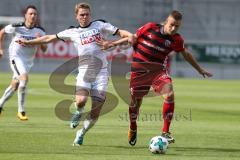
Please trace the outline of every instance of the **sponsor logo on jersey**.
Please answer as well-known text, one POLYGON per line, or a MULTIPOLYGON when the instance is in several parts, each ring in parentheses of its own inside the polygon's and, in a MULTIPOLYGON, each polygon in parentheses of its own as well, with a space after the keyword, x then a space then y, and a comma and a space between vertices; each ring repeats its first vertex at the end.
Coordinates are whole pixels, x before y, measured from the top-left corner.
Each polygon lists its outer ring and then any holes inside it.
POLYGON ((20 37, 27 40, 31 40, 36 38, 37 37, 27 36, 21 35, 20 37))
POLYGON ((96 41, 97 40, 101 40, 102 38, 99 30, 95 29, 93 29, 80 33, 81 44, 83 45, 91 43, 96 41))
POLYGON ((146 41, 143 41, 141 42, 148 46, 157 50, 160 51, 164 52, 165 50, 165 49, 158 46, 152 44, 146 41))

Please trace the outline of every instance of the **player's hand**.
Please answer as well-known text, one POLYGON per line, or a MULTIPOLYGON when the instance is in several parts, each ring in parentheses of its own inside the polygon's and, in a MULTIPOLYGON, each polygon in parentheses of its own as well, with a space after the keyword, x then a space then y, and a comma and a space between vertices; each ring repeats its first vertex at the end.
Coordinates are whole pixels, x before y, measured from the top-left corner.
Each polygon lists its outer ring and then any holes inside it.
POLYGON ((212 77, 213 75, 213 74, 203 69, 202 68, 199 72, 204 78, 208 77, 212 77))
POLYGON ((3 52, 4 53, 2 49, 0 49, 0 58, 4 57, 3 56, 3 52))
POLYGON ((128 42, 132 45, 133 45, 137 42, 137 38, 136 35, 132 34, 132 36, 128 37, 128 42))
POLYGON ((100 40, 96 40, 97 45, 99 45, 101 49, 102 50, 106 50, 114 46, 111 41, 107 41, 107 40, 102 39, 100 40))

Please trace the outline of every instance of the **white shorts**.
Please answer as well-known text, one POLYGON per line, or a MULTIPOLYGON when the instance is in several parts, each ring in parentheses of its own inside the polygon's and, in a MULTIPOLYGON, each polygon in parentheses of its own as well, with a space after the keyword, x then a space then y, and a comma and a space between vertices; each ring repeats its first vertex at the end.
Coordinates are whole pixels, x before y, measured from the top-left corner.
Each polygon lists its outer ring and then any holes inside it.
POLYGON ((16 58, 10 59, 10 66, 13 72, 13 78, 17 78, 21 75, 24 74, 28 74, 32 66, 33 65, 30 65, 25 62, 19 58, 18 57, 14 57, 16 58))
POLYGON ((105 93, 107 89, 108 81, 109 77, 107 68, 101 69, 99 72, 95 70, 86 69, 86 68, 84 69, 78 69, 79 72, 76 78, 77 79, 76 86, 76 91, 80 89, 86 89, 90 91, 91 96, 95 96, 104 98, 105 97, 105 93))

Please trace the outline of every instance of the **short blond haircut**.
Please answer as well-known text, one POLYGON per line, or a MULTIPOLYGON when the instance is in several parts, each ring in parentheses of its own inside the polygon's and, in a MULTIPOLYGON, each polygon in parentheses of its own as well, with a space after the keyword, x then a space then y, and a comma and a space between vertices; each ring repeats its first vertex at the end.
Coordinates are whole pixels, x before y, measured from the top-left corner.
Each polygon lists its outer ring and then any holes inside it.
POLYGON ((79 3, 75 5, 75 14, 77 14, 79 9, 81 8, 85 9, 89 9, 90 12, 91 10, 90 5, 86 3, 79 3))

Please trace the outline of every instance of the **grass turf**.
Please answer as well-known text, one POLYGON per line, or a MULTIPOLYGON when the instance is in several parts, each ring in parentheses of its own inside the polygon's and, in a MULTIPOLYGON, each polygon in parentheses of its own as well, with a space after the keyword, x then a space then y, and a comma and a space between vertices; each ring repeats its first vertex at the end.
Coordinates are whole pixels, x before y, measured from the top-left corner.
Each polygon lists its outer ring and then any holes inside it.
MULTIPOLYGON (((214 159, 218 160, 233 159, 240 159, 240 104, 240 81, 206 80, 182 79, 174 79, 175 94, 176 100, 175 115, 172 126, 172 132, 176 140, 176 144, 171 144, 165 155, 154 155, 148 151, 148 143, 151 137, 160 134, 160 129, 162 125, 161 114, 162 99, 158 97, 151 97, 144 100, 141 110, 141 114, 138 121, 138 141, 135 147, 131 147, 127 141, 128 120, 127 116, 128 110, 128 105, 119 98, 117 107, 111 112, 100 117, 95 127, 90 130, 86 135, 84 141, 84 145, 79 147, 72 147, 71 145, 74 138, 76 130, 69 129, 69 121, 63 121, 57 118, 54 110, 57 103, 64 99, 72 99, 74 96, 61 94, 49 88, 48 81, 49 75, 41 74, 31 74, 28 89, 28 93, 26 104, 27 113, 29 117, 29 121, 24 122, 20 121, 16 118, 17 104, 17 98, 16 93, 5 105, 4 111, 0 118, 0 160, 12 159, 25 160, 43 160, 50 159, 55 160, 92 159, 122 159, 126 160, 131 159, 165 159, 169 160, 173 159, 182 160, 214 159)), ((11 78, 11 74, 0 73, 0 93, 2 94, 7 86, 11 78)), ((110 82, 108 91, 113 94, 117 95, 110 82)), ((68 84, 74 83, 74 78, 71 77, 66 80, 68 84)))

